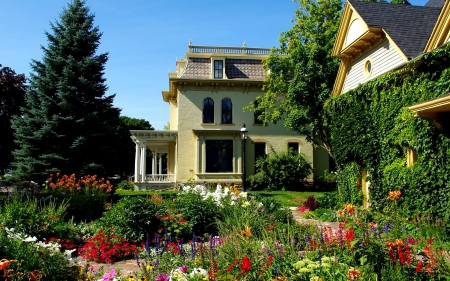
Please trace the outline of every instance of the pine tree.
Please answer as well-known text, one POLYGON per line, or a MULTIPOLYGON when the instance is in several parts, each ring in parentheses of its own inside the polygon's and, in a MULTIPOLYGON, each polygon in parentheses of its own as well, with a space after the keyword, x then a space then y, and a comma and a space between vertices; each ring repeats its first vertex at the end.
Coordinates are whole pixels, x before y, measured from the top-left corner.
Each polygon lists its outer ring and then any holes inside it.
POLYGON ((104 67, 108 59, 108 54, 96 54, 102 34, 97 27, 93 27, 94 16, 85 5, 84 1, 75 0, 63 10, 59 20, 50 25, 53 33, 45 32, 49 45, 43 48, 43 61, 32 60, 31 67, 34 72, 30 76, 29 87, 26 93, 26 106, 22 110, 22 114, 14 119, 13 126, 19 148, 13 152, 16 177, 42 180, 51 173, 59 172, 67 174, 74 173, 78 176, 89 174, 104 175, 111 170, 114 164, 114 146, 115 138, 114 131, 118 124, 120 110, 112 106, 114 95, 104 96, 107 89, 104 76, 104 67))

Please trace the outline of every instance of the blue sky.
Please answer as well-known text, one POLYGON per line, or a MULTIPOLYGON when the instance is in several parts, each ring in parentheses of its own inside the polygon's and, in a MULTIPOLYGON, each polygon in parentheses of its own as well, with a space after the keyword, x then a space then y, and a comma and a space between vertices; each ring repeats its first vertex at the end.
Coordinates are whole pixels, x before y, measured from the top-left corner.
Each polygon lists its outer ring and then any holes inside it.
MULTIPOLYGON (((175 60, 185 55, 190 39, 194 45, 223 46, 242 46, 245 40, 247 47, 256 47, 269 48, 277 45, 280 32, 289 30, 292 26, 292 21, 297 4, 289 0, 251 0, 239 1, 235 0, 219 1, 197 0, 192 1, 168 0, 87 0, 87 5, 96 16, 94 24, 103 32, 99 53, 109 52, 109 60, 104 71, 109 89, 107 95, 116 94, 114 105, 122 110, 122 115, 147 120, 157 129, 162 129, 169 120, 169 105, 162 100, 161 92, 168 89, 168 71, 175 71, 175 60)), ((0 2, 0 28, 2 35, 0 51, 0 64, 10 67, 18 73, 23 73, 28 77, 31 70, 29 65, 32 59, 41 60, 43 55, 40 46, 48 46, 44 31, 52 32, 49 23, 59 20, 59 16, 68 1, 54 0, 5 0, 0 2)), ((425 5, 425 0, 409 1, 414 5, 425 5)))

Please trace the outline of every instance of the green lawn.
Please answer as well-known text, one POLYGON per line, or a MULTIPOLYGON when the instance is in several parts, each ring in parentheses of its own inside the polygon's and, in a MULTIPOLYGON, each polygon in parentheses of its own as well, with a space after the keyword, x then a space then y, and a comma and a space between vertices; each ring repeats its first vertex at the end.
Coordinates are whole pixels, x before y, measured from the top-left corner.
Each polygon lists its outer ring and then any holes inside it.
MULTIPOLYGON (((279 201, 283 206, 288 207, 296 207, 302 205, 305 200, 311 195, 314 195, 315 199, 321 196, 326 192, 309 192, 301 191, 303 192, 291 191, 249 191, 249 195, 256 194, 260 196, 266 197, 270 196, 279 201)), ((115 192, 115 196, 119 197, 128 196, 150 196, 155 193, 160 195, 164 198, 168 199, 174 197, 178 191, 173 190, 157 191, 135 191, 119 190, 115 192)))
POLYGON ((268 196, 272 197, 280 202, 283 206, 288 207, 294 207, 301 206, 306 199, 311 195, 314 195, 315 198, 321 197, 326 192, 301 191, 303 192, 295 191, 250 191, 250 194, 257 194, 260 196, 268 196))

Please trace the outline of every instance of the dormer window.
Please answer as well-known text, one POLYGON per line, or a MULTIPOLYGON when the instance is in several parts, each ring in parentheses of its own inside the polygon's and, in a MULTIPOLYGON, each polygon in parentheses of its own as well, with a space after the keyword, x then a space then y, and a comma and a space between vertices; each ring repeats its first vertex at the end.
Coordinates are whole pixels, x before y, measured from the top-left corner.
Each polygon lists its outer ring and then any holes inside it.
POLYGON ((222 79, 223 77, 223 61, 221 60, 214 60, 214 78, 222 79))

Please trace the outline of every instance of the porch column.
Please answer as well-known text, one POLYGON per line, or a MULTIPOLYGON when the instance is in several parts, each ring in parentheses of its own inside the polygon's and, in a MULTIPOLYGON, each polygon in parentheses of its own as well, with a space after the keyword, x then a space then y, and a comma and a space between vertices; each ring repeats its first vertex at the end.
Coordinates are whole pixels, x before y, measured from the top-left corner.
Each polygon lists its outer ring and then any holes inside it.
POLYGON ((162 154, 159 154, 159 175, 163 174, 162 173, 162 154))
POLYGON ((151 172, 152 170, 152 175, 156 174, 155 173, 155 153, 156 152, 152 151, 152 167, 151 172))
POLYGON ((169 164, 170 158, 169 157, 169 153, 167 153, 166 156, 167 159, 166 164, 166 174, 169 174, 169 164))
POLYGON ((143 140, 141 146, 141 181, 144 182, 146 181, 146 140, 143 140))
POLYGON ((140 153, 140 147, 139 142, 137 139, 135 142, 136 146, 135 155, 135 169, 134 178, 134 182, 139 182, 140 180, 140 158, 141 160, 140 153))
POLYGON ((202 161, 201 162, 202 166, 201 171, 202 173, 206 173, 206 143, 205 136, 203 136, 201 145, 202 147, 202 159, 201 157, 202 161))

